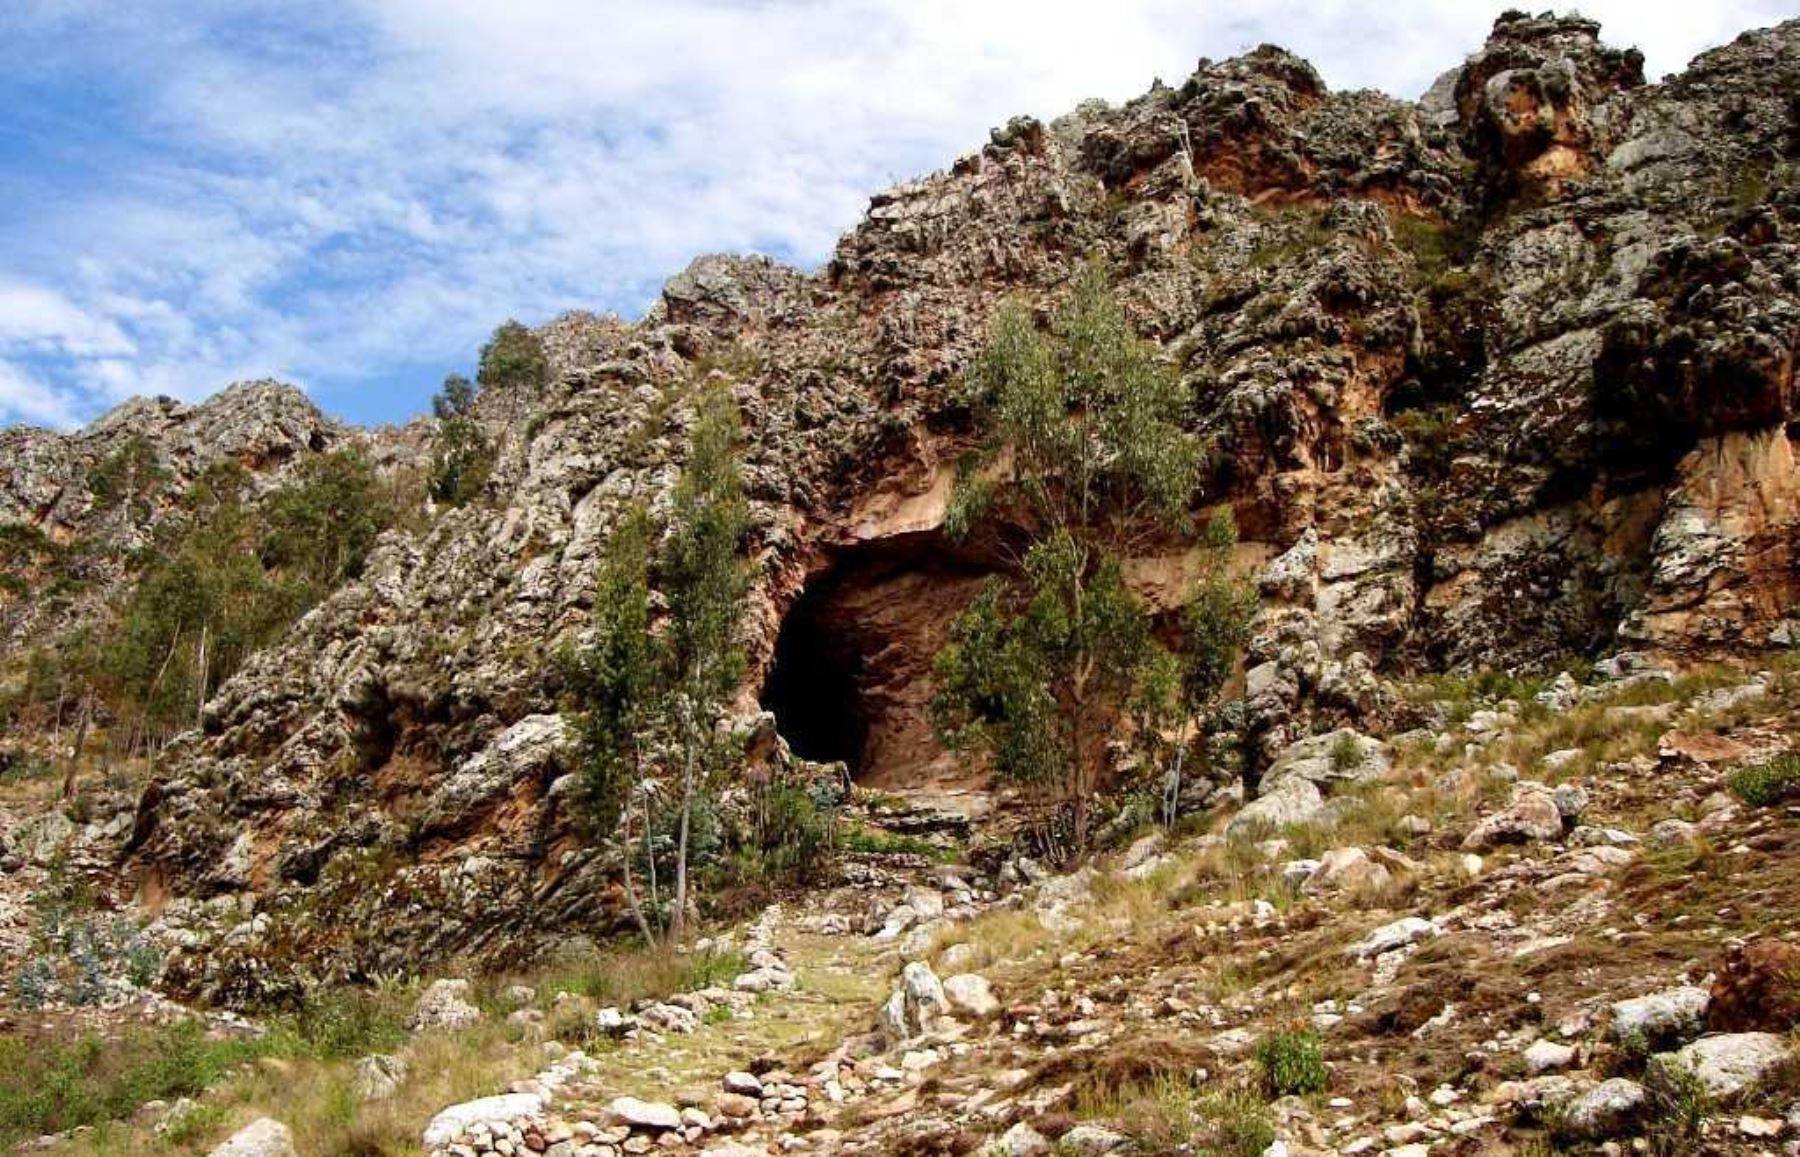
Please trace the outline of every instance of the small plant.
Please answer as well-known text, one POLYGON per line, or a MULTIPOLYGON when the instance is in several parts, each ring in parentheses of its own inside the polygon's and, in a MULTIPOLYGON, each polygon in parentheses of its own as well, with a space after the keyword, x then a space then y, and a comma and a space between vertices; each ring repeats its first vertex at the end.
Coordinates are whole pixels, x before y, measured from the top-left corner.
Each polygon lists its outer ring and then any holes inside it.
POLYGON ((1329 757, 1333 770, 1339 773, 1348 773, 1362 766, 1365 759, 1363 750, 1353 734, 1345 732, 1338 735, 1329 749, 1329 757))
POLYGON ((1257 1044, 1255 1054, 1265 1090, 1271 1097, 1309 1094, 1323 1091, 1327 1085, 1327 1074, 1317 1033, 1309 1031, 1282 1031, 1266 1035, 1257 1044))
POLYGON ((1649 1095, 1648 1116, 1653 1125, 1645 1133, 1651 1139, 1652 1152, 1660 1157, 1668 1157, 1695 1152, 1702 1136, 1706 1119, 1712 1108, 1712 1100, 1704 1084, 1694 1072, 1679 1062, 1654 1063, 1646 1084, 1649 1095))
POLYGON ((1780 805, 1786 799, 1800 795, 1800 754, 1786 753, 1760 765, 1744 767, 1733 774, 1728 781, 1729 790, 1745 802, 1756 807, 1771 807, 1780 805))
POLYGON ((939 861, 949 858, 946 850, 920 837, 893 834, 857 825, 848 825, 838 833, 838 846, 841 851, 855 854, 877 856, 893 856, 916 855, 939 861))

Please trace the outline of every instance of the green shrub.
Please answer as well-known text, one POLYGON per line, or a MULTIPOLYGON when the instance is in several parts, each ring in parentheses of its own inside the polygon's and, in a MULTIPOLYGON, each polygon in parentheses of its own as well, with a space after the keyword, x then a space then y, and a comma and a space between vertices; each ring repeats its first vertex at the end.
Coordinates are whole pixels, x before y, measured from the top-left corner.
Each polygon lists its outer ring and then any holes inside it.
POLYGON ((887 833, 858 825, 850 825, 838 832, 837 845, 840 850, 856 854, 878 856, 918 855, 935 860, 942 860, 948 855, 947 850, 920 837, 887 833))
POLYGON ((527 327, 511 319, 498 326, 480 353, 477 381, 483 389, 510 387, 540 388, 547 382, 549 373, 548 361, 541 341, 527 327))
POLYGON ((1338 736, 1331 745, 1329 752, 1329 759, 1334 770, 1341 773, 1346 773, 1361 767, 1364 761, 1364 755, 1361 747, 1352 734, 1346 732, 1338 736))
POLYGON ((1265 1035, 1256 1046, 1255 1055, 1265 1091, 1272 1097, 1322 1092, 1327 1087, 1327 1074, 1317 1033, 1309 1031, 1282 1031, 1265 1035))
POLYGON ((343 988, 313 994, 292 1017, 291 1030, 306 1052, 324 1059, 345 1058, 392 1050, 408 1039, 405 1024, 407 1011, 398 1000, 361 989, 343 988))
POLYGON ((0 1146, 42 1135, 127 1117, 146 1101, 197 1095, 240 1064, 279 1051, 279 1040, 209 1040, 201 1022, 190 1021, 170 1026, 129 1029, 103 1037, 94 1033, 70 1038, 0 1037, 0 1146))
POLYGON ((1779 805, 1786 799, 1800 794, 1800 754, 1788 753, 1777 757, 1766 763, 1742 768, 1733 774, 1727 782, 1730 790, 1746 803, 1758 807, 1771 807, 1779 805))
POLYGON ((1705 1122, 1713 1107, 1712 1098, 1698 1076, 1684 1065, 1672 1062, 1653 1062, 1645 1081, 1648 1097, 1647 1116, 1653 1125, 1645 1131, 1652 1143, 1651 1151, 1659 1157, 1671 1157, 1696 1152, 1704 1132, 1705 1122))

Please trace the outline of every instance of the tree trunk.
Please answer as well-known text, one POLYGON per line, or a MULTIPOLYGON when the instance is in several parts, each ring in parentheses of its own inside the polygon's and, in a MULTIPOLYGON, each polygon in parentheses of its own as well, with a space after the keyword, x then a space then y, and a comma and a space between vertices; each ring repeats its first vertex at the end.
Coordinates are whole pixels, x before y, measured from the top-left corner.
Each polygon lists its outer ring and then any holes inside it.
POLYGON ((686 749, 684 756, 682 801, 679 821, 674 908, 671 918, 671 930, 674 941, 678 944, 684 940, 687 897, 689 840, 698 742, 697 727, 693 715, 693 707, 690 702, 686 707, 686 749))
POLYGON ((83 696, 82 709, 72 753, 66 768, 62 789, 62 797, 66 800, 74 798, 80 762, 83 754, 91 717, 91 696, 83 696))

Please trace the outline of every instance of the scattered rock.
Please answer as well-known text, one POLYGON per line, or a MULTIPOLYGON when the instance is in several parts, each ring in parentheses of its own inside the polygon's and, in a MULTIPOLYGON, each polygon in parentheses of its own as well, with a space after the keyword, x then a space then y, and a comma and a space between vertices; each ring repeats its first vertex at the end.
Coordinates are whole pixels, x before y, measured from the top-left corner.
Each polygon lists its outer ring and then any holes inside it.
POLYGON ((267 1117, 258 1119, 231 1136, 228 1140, 211 1151, 210 1157, 299 1157, 290 1130, 280 1122, 267 1117))
POLYGON ((1640 997, 1617 1002, 1612 1005, 1611 1035, 1618 1041, 1642 1040, 1653 1045, 1682 1043, 1698 1035, 1704 1027, 1709 998, 1706 990, 1690 986, 1681 986, 1640 997))
POLYGON ((1612 1078, 1579 1095, 1565 1105, 1559 1123, 1560 1131, 1575 1139, 1600 1140, 1625 1134, 1633 1130, 1643 1115, 1647 1100, 1646 1090, 1636 1082, 1621 1078, 1612 1078))
POLYGON ((1785 1039, 1772 1033, 1748 1032, 1703 1037, 1672 1054, 1662 1054, 1652 1060, 1654 1065, 1683 1069, 1692 1074, 1711 1096, 1722 1100, 1731 1098, 1753 1087, 1789 1058, 1791 1050, 1785 1039))
POLYGON ((986 978, 976 974, 960 974, 945 979, 942 983, 943 989, 952 1007, 979 1020, 992 1015, 1001 1008, 998 999, 993 996, 990 985, 986 978))
POLYGON ((448 978, 436 981, 428 987, 415 1006, 409 1025, 414 1032, 437 1029, 455 1031, 466 1029, 478 1023, 482 1018, 481 1011, 466 999, 471 990, 470 981, 458 978, 448 978))

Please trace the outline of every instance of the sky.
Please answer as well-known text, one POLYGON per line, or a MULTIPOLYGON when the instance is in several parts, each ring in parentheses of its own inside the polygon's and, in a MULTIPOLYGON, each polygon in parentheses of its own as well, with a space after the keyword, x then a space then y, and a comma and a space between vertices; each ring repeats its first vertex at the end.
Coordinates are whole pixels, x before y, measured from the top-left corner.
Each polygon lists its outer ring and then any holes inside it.
MULTIPOLYGON (((1376 88, 1410 99, 1479 45, 1499 9, 1465 0, 1242 0, 1234 5, 1195 0, 422 0, 0 0, 0 422, 75 427, 135 393, 199 399, 236 380, 272 377, 302 385, 327 411, 356 422, 400 421, 422 411, 447 371, 469 371, 483 337, 509 316, 535 325, 573 307, 639 317, 665 279, 702 252, 758 252, 814 269, 881 187, 946 166, 1014 114, 1059 115, 1090 96, 1116 102, 1266 41, 1310 58, 1333 88, 1376 88)), ((1797 0, 1730 0, 1681 4, 1588 0, 1610 43, 1640 46, 1654 80, 1735 33, 1796 15, 1797 0)))

